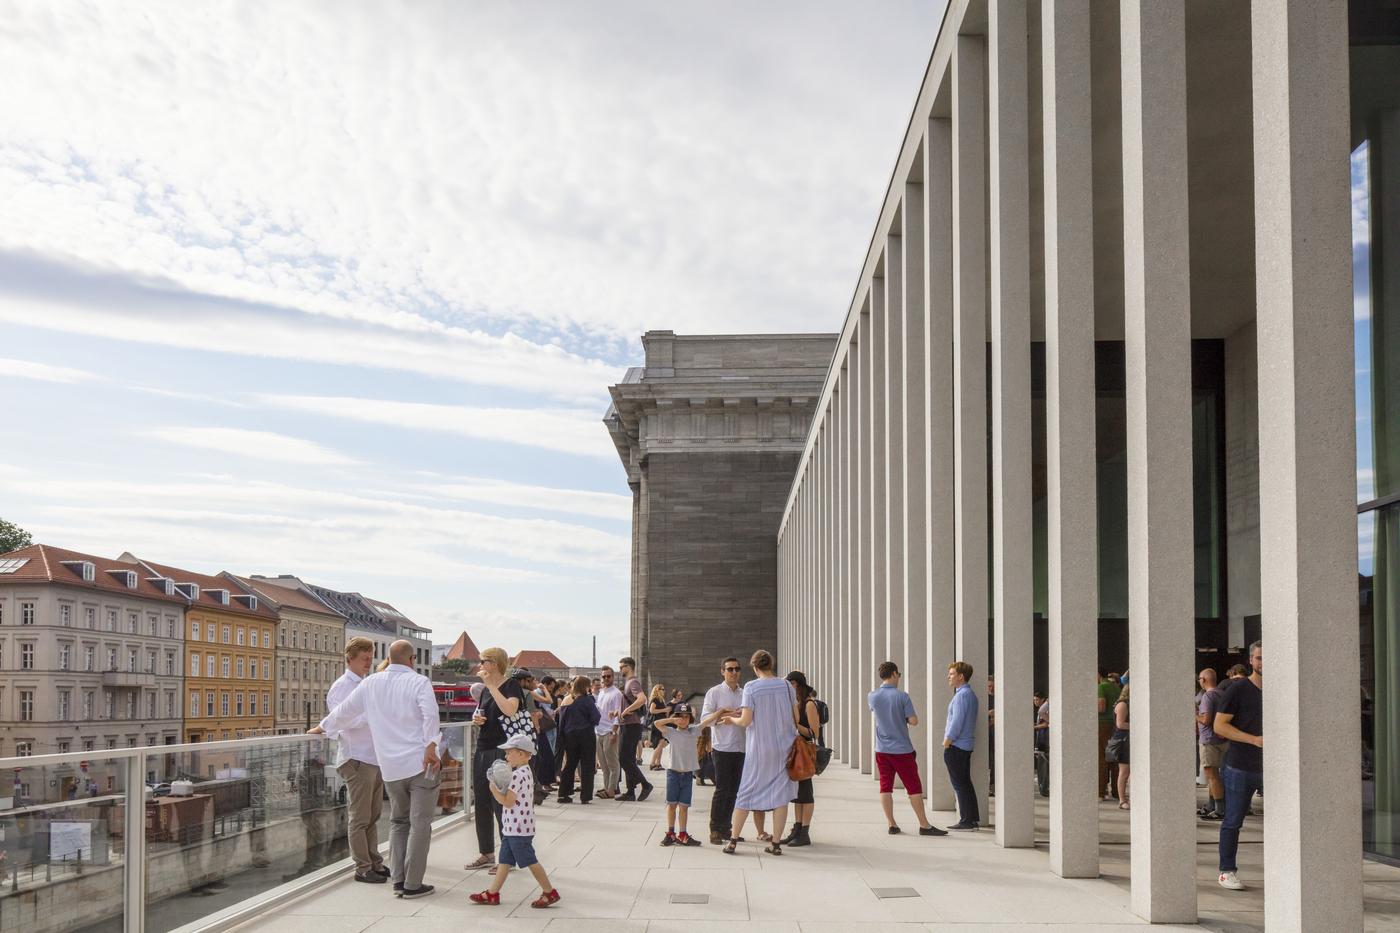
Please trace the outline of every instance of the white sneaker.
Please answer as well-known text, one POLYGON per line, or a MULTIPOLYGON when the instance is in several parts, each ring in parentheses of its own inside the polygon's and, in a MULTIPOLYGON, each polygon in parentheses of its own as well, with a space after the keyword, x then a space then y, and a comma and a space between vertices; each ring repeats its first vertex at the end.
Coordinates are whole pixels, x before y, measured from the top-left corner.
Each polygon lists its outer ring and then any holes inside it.
POLYGON ((1232 890, 1244 890, 1245 886, 1239 879, 1237 873, 1233 871, 1219 873, 1218 879, 1218 883, 1221 887, 1232 890))

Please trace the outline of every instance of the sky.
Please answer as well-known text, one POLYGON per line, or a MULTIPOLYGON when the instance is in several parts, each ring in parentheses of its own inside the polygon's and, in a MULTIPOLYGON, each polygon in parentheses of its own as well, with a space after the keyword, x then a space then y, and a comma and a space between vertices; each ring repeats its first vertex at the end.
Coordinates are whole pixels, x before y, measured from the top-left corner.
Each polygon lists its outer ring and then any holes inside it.
POLYGON ((630 491, 602 420, 610 386, 642 358, 639 336, 650 328, 691 334, 839 330, 943 13, 939 0, 887 0, 877 5, 831 2, 206 3, 0 3, 0 477, 0 513, 42 542, 113 557, 125 551, 201 572, 284 573, 389 601, 448 644, 465 630, 479 646, 552 650, 570 664, 612 661, 628 650, 630 491))

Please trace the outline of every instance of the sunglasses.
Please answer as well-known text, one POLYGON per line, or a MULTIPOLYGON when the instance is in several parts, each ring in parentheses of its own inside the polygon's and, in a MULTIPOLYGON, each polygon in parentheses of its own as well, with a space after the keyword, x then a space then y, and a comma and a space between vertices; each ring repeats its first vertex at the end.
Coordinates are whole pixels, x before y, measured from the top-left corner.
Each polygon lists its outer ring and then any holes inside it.
POLYGON ((730 672, 740 672, 742 669, 739 667, 726 667, 722 670, 727 673, 730 672))

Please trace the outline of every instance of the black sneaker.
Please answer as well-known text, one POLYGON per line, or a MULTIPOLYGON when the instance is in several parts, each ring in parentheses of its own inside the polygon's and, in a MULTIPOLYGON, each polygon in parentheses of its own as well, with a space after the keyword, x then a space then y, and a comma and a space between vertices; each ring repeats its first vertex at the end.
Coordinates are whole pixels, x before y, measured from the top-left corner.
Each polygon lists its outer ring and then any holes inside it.
POLYGON ((975 822, 960 822, 948 827, 948 831, 973 832, 977 830, 979 824, 975 822))
POLYGON ((682 846, 693 847, 703 846, 701 841, 692 836, 687 833, 677 837, 677 844, 682 846))
POLYGON ((654 786, 649 783, 645 783, 636 799, 640 802, 646 800, 654 790, 654 786))
POLYGON ((391 871, 385 866, 381 864, 379 867, 370 870, 386 879, 391 878, 391 871))
POLYGON ((919 828, 919 834, 923 836, 942 836, 947 835, 947 832, 932 825, 919 828))
POLYGON ((377 884, 386 883, 386 877, 372 870, 364 873, 356 873, 353 879, 357 882, 372 884, 377 884))
POLYGON ((898 826, 889 826, 887 831, 889 835, 895 835, 900 834, 901 830, 898 826))
POLYGON ((429 884, 420 884, 420 886, 414 889, 404 889, 399 896, 406 898, 416 898, 430 894, 434 891, 434 886, 429 884))
POLYGON ((562 796, 557 799, 558 804, 569 804, 573 803, 572 797, 564 797, 562 796))
POLYGON ((393 892, 395 897, 401 897, 404 889, 404 882, 395 882, 393 885, 393 892))
POLYGON ((634 792, 630 791, 613 799, 619 802, 636 802, 638 798, 634 792))
POLYGON ((1218 822, 1223 821, 1223 815, 1212 811, 1198 815, 1200 820, 1210 822, 1218 822))
POLYGON ((668 832, 663 837, 660 842, 660 845, 664 847, 668 847, 676 845, 678 840, 674 833, 668 832))

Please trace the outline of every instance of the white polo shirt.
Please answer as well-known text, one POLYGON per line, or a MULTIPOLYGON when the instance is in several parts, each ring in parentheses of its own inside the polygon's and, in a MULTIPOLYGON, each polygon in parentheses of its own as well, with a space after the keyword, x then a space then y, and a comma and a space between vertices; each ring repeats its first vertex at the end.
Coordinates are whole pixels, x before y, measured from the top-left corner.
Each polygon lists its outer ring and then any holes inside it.
MULTIPOLYGON (((373 765, 378 763, 370 730, 366 723, 348 728, 344 728, 334 734, 327 731, 328 737, 337 740, 337 749, 336 768, 350 759, 373 765)), ((347 668, 342 675, 333 683, 326 696, 327 710, 333 710, 347 699, 364 679, 347 668)))
POLYGON ((430 680, 406 665, 391 664, 386 670, 362 681, 346 700, 333 709, 321 723, 322 728, 329 733, 362 724, 368 724, 383 779, 386 783, 413 777, 422 772, 424 751, 429 743, 440 742, 439 713, 430 680))

